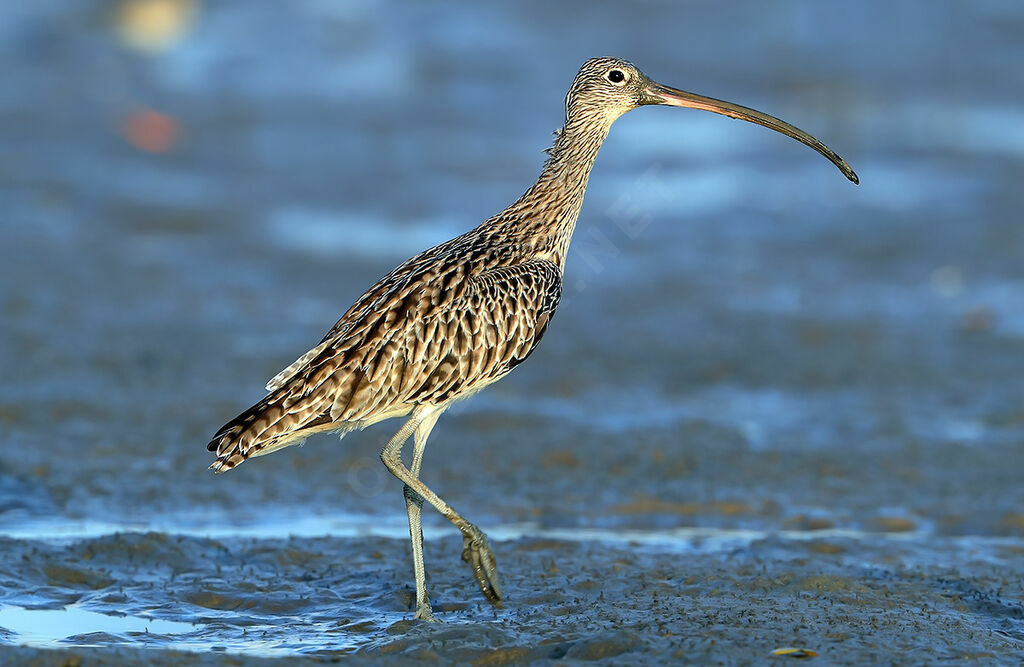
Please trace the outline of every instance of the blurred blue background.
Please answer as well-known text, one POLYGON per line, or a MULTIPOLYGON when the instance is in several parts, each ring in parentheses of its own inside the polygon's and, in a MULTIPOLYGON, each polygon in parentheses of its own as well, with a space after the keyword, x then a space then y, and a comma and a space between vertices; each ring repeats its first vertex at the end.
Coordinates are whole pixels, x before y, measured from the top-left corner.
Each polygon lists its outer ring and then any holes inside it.
POLYGON ((206 440, 222 423, 261 397, 265 381, 311 346, 368 286, 409 255, 473 227, 517 198, 535 180, 563 111, 563 96, 581 62, 594 55, 624 56, 659 82, 761 109, 811 132, 847 159, 862 178, 857 188, 812 150, 763 128, 696 111, 646 107, 618 120, 597 162, 566 271, 566 294, 543 345, 524 368, 441 419, 426 456, 424 477, 456 507, 470 506, 481 525, 660 530, 685 526, 766 531, 824 529, 988 538, 1024 535, 1024 488, 1019 483, 1024 442, 1024 228, 1020 223, 1024 169, 1024 5, 1018 2, 532 2, 501 4, 391 2, 136 0, 82 3, 41 0, 0 4, 0 530, 9 537, 96 535, 125 528, 206 534, 313 535, 352 529, 402 536, 402 490, 376 460, 397 422, 337 442, 325 436, 215 479, 207 474, 206 440))
MULTIPOLYGON (((528 455, 630 450, 655 430, 671 440, 665 459, 692 456, 680 428, 708 421, 753 447, 859 447, 890 427, 899 438, 1019 442, 1024 305, 1020 181, 1024 151, 1024 112, 1021 107, 1024 13, 1016 3, 886 3, 845 6, 796 3, 687 4, 526 3, 515 7, 317 2, 273 3, 140 0, 121 3, 11 3, 1 10, 2 271, 2 462, 14 488, 32 487, 34 503, 18 492, 9 500, 11 520, 62 517, 144 521, 195 506, 200 515, 333 512, 363 502, 327 483, 302 483, 321 466, 356 466, 374 491, 389 485, 384 472, 366 471, 385 432, 287 452, 215 481, 204 474, 206 436, 259 396, 265 380, 311 345, 366 287, 407 256, 470 228, 514 200, 535 178, 562 112, 563 94, 581 61, 598 53, 628 57, 659 81, 773 112, 818 136, 850 160, 864 181, 855 188, 818 155, 776 133, 709 114, 665 108, 644 108, 619 120, 598 161, 567 270, 565 299, 551 334, 531 364, 443 421, 426 469, 452 470, 449 441, 466 439, 474 462, 502 470, 509 436, 538 442, 528 455), (241 487, 267 503, 236 507, 241 487), (277 497, 286 487, 298 510, 277 497), (603 435, 581 439, 580 426, 603 435)), ((704 491, 679 489, 673 499, 699 500, 704 491)), ((450 491, 476 499, 476 492, 453 480, 450 491)))

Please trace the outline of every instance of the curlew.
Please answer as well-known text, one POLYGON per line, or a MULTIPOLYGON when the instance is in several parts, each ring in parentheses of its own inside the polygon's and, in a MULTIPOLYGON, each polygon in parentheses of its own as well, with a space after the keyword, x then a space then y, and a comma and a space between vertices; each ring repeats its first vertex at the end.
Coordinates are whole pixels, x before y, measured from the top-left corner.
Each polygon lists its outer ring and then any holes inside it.
POLYGON ((508 208, 464 234, 414 256, 377 282, 344 314, 318 344, 268 382, 266 397, 222 427, 207 446, 217 457, 211 468, 220 474, 250 458, 269 454, 323 431, 346 432, 399 416, 409 418, 380 453, 384 466, 403 483, 409 525, 416 592, 416 618, 433 620, 426 584, 422 546, 421 511, 424 500, 455 525, 464 537, 462 559, 468 562, 484 596, 497 606, 502 598, 495 559, 484 533, 433 492, 419 477, 427 438, 440 415, 451 405, 500 379, 529 357, 542 338, 559 303, 565 259, 596 156, 615 119, 638 106, 658 104, 701 109, 766 126, 810 146, 834 163, 851 182, 859 183, 855 172, 834 152, 812 136, 783 121, 753 109, 657 84, 626 60, 604 57, 585 61, 565 97, 565 119, 537 182, 508 208), (403 445, 412 436, 414 443, 410 466, 402 460, 403 445))

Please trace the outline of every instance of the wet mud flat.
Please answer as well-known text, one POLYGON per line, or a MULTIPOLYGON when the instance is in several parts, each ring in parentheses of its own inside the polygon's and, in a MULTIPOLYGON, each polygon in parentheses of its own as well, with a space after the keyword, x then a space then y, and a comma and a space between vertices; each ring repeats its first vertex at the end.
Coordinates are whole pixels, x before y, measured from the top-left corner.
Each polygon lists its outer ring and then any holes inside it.
POLYGON ((496 664, 573 661, 742 663, 767 661, 775 648, 808 648, 830 663, 929 663, 970 659, 1014 663, 1024 658, 1024 540, 933 538, 893 534, 851 538, 838 533, 809 531, 781 536, 732 535, 732 541, 665 538, 640 542, 530 538, 494 542, 507 599, 503 609, 493 609, 478 595, 466 566, 459 561, 460 539, 451 533, 427 540, 433 601, 441 623, 431 624, 410 620, 413 598, 406 541, 388 538, 213 539, 152 533, 125 533, 63 543, 6 539, 0 541, 5 598, 0 620, 5 644, 21 633, 37 632, 35 648, 1 648, 6 661, 49 665, 59 658, 102 659, 105 664, 235 664, 286 655, 289 662, 404 660, 496 664), (63 609, 72 628, 75 614, 105 614, 116 620, 108 631, 42 640, 43 629, 26 629, 49 610, 63 609), (148 619, 148 626, 129 629, 138 619, 148 619))

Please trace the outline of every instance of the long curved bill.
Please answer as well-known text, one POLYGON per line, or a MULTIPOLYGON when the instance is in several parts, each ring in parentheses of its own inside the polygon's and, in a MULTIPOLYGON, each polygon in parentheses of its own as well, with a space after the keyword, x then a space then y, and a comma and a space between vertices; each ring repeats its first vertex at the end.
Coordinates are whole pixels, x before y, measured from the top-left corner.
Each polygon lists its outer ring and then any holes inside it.
POLYGON ((835 164, 850 181, 859 185, 859 179, 850 166, 837 154, 811 135, 777 118, 750 108, 716 99, 699 95, 651 82, 645 89, 646 103, 667 105, 699 109, 758 124, 787 135, 814 149, 835 164))

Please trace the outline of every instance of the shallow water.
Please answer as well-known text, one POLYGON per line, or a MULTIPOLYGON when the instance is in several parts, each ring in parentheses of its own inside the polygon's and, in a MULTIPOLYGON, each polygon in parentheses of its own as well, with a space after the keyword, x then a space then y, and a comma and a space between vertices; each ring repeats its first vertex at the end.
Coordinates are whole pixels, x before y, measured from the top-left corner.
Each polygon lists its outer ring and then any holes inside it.
POLYGON ((197 625, 143 617, 108 615, 87 610, 72 604, 60 609, 29 609, 13 606, 0 607, 0 624, 20 643, 34 646, 60 648, 66 646, 65 642, 84 647, 99 647, 137 642, 147 643, 150 639, 159 646, 173 641, 182 649, 181 636, 203 628, 197 625))
POLYGON ((0 652, 5 661, 98 654, 116 664, 335 656, 502 663, 559 660, 752 662, 791 644, 815 650, 830 662, 1019 661, 1024 655, 1024 273, 1022 228, 1024 11, 1015 3, 864 3, 848 7, 775 3, 598 6, 573 2, 489 6, 347 3, 199 3, 141 28, 112 7, 48 0, 0 7, 0 204, 0 370, 0 652), (366 287, 410 254, 463 231, 512 201, 537 175, 568 84, 582 59, 620 53, 666 83, 764 109, 813 132, 849 160, 863 180, 857 189, 811 150, 758 127, 678 109, 642 109, 618 121, 596 165, 570 259, 560 313, 529 365, 441 418, 426 455, 425 480, 490 535, 508 602, 493 611, 476 592, 455 531, 427 513, 427 567, 441 626, 411 623, 412 579, 400 485, 383 470, 376 453, 398 425, 383 424, 338 443, 328 435, 213 478, 204 444, 219 425, 261 396, 264 382, 311 345, 366 287))

